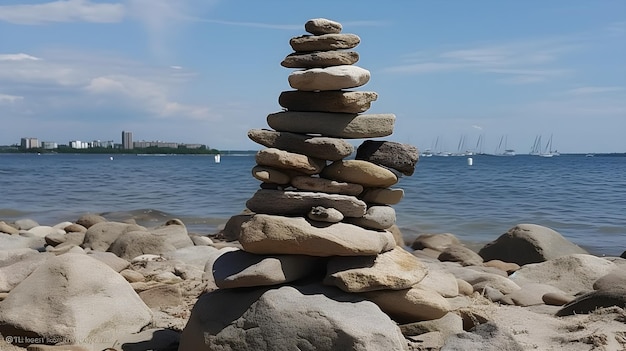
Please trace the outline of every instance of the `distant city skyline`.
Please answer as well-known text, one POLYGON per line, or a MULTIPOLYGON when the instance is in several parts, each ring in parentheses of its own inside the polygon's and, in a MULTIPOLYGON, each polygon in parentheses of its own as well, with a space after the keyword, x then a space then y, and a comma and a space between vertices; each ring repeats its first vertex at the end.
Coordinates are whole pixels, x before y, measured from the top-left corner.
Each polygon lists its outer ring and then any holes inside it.
POLYGON ((246 137, 248 129, 267 128, 266 115, 282 110, 277 99, 282 91, 292 90, 287 79, 292 70, 279 64, 291 52, 289 39, 305 34, 304 23, 311 18, 323 17, 341 22, 344 33, 356 33, 362 41, 355 49, 361 56, 356 65, 370 71, 371 81, 356 90, 375 91, 379 96, 367 113, 394 113, 397 117, 394 133, 385 139, 415 145, 421 150, 431 147, 438 137, 453 151, 462 135, 474 143, 483 134, 485 150, 495 150, 502 136, 507 136, 509 147, 527 153, 537 135, 552 136, 554 145, 560 152, 626 152, 626 105, 626 0, 480 1, 406 1, 384 2, 364 0, 357 3, 320 0, 314 6, 306 2, 246 2, 244 12, 240 2, 227 1, 167 0, 79 0, 4 0, 0 6, 0 124, 0 144, 11 144, 21 136, 41 136, 46 140, 71 140, 78 131, 84 140, 119 138, 119 130, 130 130, 155 140, 182 140, 228 150, 248 150, 262 148, 246 137))
POLYGON ((61 146, 66 146, 77 149, 95 148, 99 147, 110 148, 118 147, 124 149, 159 147, 177 148, 179 146, 184 146, 190 148, 199 148, 203 147, 210 148, 209 145, 204 144, 166 141, 155 140, 149 141, 144 140, 134 141, 132 137, 133 133, 129 131, 121 131, 121 139, 119 143, 114 140, 109 140, 103 141, 99 139, 88 141, 82 141, 77 139, 69 140, 66 145, 61 142, 40 139, 36 137, 22 137, 19 142, 5 145, 8 146, 17 145, 24 149, 40 148, 47 149, 56 149, 61 146))

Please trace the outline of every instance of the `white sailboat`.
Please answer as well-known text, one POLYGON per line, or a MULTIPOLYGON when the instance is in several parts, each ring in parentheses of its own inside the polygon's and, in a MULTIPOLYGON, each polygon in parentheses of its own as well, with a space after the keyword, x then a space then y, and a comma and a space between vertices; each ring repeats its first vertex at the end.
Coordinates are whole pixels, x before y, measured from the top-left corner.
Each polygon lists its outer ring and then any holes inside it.
POLYGON ((553 152, 552 147, 552 135, 551 135, 544 149, 544 151, 539 154, 539 156, 548 158, 551 157, 561 155, 555 149, 553 152))
POLYGON ((530 152, 529 154, 532 155, 540 155, 541 153, 542 142, 541 139, 542 139, 541 135, 537 135, 534 142, 530 152))
POLYGON ((499 144, 494 155, 499 156, 515 156, 516 154, 514 149, 509 149, 507 145, 508 141, 508 137, 506 136, 502 136, 500 140, 499 144), (502 146, 504 140, 504 149, 502 149, 502 146))

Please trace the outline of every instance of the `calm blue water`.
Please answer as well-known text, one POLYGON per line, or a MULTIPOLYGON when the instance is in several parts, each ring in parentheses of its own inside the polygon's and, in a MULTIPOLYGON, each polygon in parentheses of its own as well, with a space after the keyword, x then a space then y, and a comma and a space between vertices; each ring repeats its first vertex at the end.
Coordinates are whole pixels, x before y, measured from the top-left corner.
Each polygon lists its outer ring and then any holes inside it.
MULTIPOLYGON (((596 254, 619 255, 626 249, 626 157, 570 155, 548 158, 518 155, 513 157, 473 156, 474 166, 468 166, 466 157, 434 157, 421 159, 413 176, 402 178, 397 186, 405 190, 405 199, 395 206, 399 225, 408 241, 422 233, 450 232, 469 243, 483 243, 493 240, 518 223, 532 223, 547 226, 596 254)), ((211 234, 231 216, 243 211, 246 201, 258 188, 259 182, 251 176, 251 169, 255 164, 253 156, 222 156, 221 163, 216 164, 211 156, 151 156, 115 155, 112 161, 108 155, 54 155, 0 154, 0 220, 31 218, 45 225, 52 225, 65 220, 74 221, 83 213, 100 213, 113 220, 122 220, 132 216, 145 226, 157 225, 172 217, 181 218, 192 232, 211 234)))

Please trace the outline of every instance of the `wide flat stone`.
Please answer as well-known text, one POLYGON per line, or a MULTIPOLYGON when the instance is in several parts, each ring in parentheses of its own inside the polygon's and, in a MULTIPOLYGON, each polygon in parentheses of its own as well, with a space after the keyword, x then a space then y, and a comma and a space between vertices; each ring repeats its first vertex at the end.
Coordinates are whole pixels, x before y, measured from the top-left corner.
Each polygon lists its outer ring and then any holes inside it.
POLYGON ((396 204, 400 202, 404 195, 404 190, 400 188, 367 188, 361 195, 361 199, 367 203, 383 204, 390 205, 396 204))
POLYGON ((337 90, 353 88, 365 85, 370 79, 370 72, 360 67, 352 65, 343 65, 324 68, 314 68, 292 72, 288 77, 288 82, 292 88, 302 91, 320 91, 337 90))
POLYGON ((355 159, 367 161, 394 169, 410 177, 414 173, 416 165, 418 161, 419 154, 417 148, 411 145, 388 141, 384 141, 366 140, 358 147, 355 159))
POLYGON ((318 177, 300 176, 296 176, 291 179, 291 185, 299 190, 328 193, 333 194, 338 194, 351 195, 355 196, 360 194, 363 190, 363 186, 359 184, 343 182, 318 177))
POLYGON ((302 91, 297 90, 293 91, 282 91, 279 97, 279 105, 290 111, 323 112, 346 113, 361 113, 367 111, 370 107, 372 102, 377 100, 378 94, 374 92, 364 91, 342 91, 340 90, 315 92, 311 91, 302 91))
POLYGON ((358 160, 340 160, 332 163, 324 168, 320 175, 321 177, 341 181, 360 184, 366 187, 388 187, 397 183, 398 179, 394 173, 385 168, 366 161, 358 160))
POLYGON ((351 49, 357 46, 360 42, 360 37, 354 34, 340 33, 334 34, 312 35, 306 35, 290 38, 290 45, 294 51, 299 52, 324 51, 334 50, 351 49))
POLYGON ((341 212, 345 217, 362 217, 366 212, 366 204, 362 201, 353 196, 334 194, 330 194, 315 192, 285 191, 265 189, 259 189, 246 203, 247 208, 256 213, 306 216, 312 207, 321 206, 327 208, 334 208, 341 212))
POLYGON ((311 34, 315 35, 330 34, 334 34, 342 32, 342 27, 341 23, 327 19, 323 18, 316 18, 308 20, 305 24, 305 31, 311 34))
POLYGON ((319 51, 321 52, 301 53, 293 53, 286 56, 281 63, 282 66, 288 68, 319 68, 343 65, 352 65, 359 61, 359 54, 354 51, 319 51))
POLYGON ((236 250, 221 254, 213 263, 212 269, 215 283, 220 288, 233 288, 263 286, 274 285, 289 282, 306 277, 316 269, 317 258, 311 256, 299 255, 277 255, 269 256, 259 255, 240 250, 236 250))
POLYGON ((407 289, 420 282, 428 273, 428 269, 414 256, 397 245, 393 250, 374 256, 346 257, 333 257, 328 261, 327 274, 323 284, 334 285, 347 292, 360 292, 389 289, 394 290, 407 289))
POLYGON ((342 159, 352 154, 354 150, 353 146, 343 139, 326 137, 318 137, 302 134, 261 129, 253 129, 248 131, 248 137, 255 142, 269 148, 275 148, 294 153, 300 154, 319 159, 332 161, 342 159))
POLYGON ((325 165, 325 160, 318 159, 303 155, 289 152, 274 148, 267 148, 257 152, 256 159, 257 164, 261 166, 266 166, 296 171, 306 174, 319 174, 325 165))
POLYGON ((283 132, 288 132, 304 134, 319 134, 323 136, 350 139, 376 138, 392 135, 396 116, 393 114, 359 114, 312 112, 284 111, 267 115, 267 123, 272 129, 283 132))
POLYGON ((392 234, 387 231, 373 231, 349 224, 341 223, 330 224, 317 222, 311 222, 301 217, 289 217, 258 214, 242 225, 239 240, 244 250, 248 252, 260 254, 298 254, 323 257, 334 256, 362 256, 375 255, 391 250, 396 246, 392 234))

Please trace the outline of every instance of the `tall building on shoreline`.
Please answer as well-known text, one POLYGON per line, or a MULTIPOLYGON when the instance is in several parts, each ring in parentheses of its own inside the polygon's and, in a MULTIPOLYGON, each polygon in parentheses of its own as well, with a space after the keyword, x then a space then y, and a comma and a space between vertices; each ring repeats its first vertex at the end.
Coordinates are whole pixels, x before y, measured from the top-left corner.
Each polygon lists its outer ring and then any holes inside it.
POLYGON ((133 149, 133 145, 132 132, 124 131, 122 131, 122 148, 125 149, 133 149))

